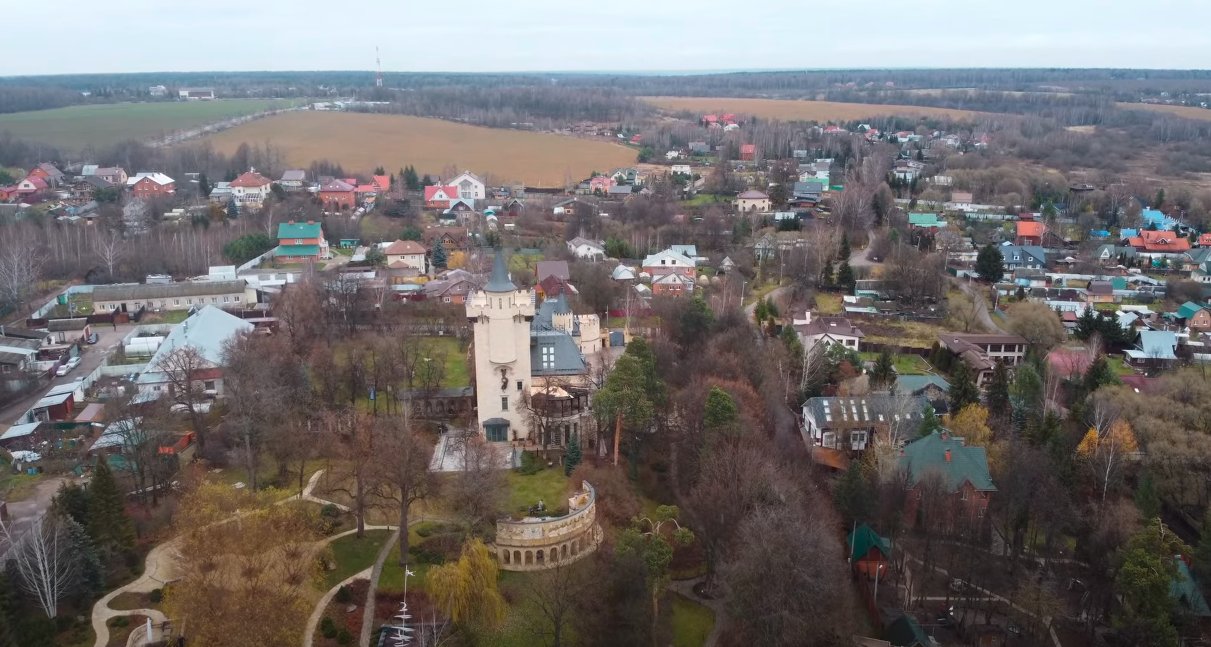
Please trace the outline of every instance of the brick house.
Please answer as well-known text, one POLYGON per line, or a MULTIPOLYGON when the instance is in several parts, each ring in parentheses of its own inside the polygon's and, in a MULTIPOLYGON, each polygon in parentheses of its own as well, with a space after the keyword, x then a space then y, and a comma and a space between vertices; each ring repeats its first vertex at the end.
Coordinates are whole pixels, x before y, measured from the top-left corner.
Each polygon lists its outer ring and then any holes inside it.
POLYGON ((931 524, 942 522, 954 523, 961 515, 971 519, 983 519, 989 504, 991 494, 996 491, 989 472, 986 453, 984 447, 968 446, 964 440, 943 429, 906 444, 901 450, 898 460, 899 465, 907 470, 909 477, 909 491, 905 503, 905 519, 910 523, 921 522, 931 524), (929 487, 927 481, 936 475, 940 477, 942 501, 925 502, 929 487), (928 515, 929 503, 939 503, 942 519, 922 518, 928 515))
POLYGON ((334 179, 320 186, 319 195, 325 209, 333 211, 356 208, 356 187, 342 180, 334 179))
POLYGON ((1043 243, 1043 239, 1047 231, 1047 227, 1044 223, 1032 220, 1019 220, 1016 224, 1016 231, 1015 244, 1019 246, 1041 246, 1043 243))
POLYGON ((325 238, 320 224, 313 221, 305 223, 290 222, 279 224, 278 234, 279 246, 275 253, 275 257, 287 262, 309 260, 319 260, 329 257, 328 243, 325 238))
POLYGON ((1187 326, 1194 330, 1198 330, 1202 331, 1211 330, 1211 314, 1205 306, 1192 302, 1186 302, 1177 310, 1176 314, 1177 318, 1184 321, 1187 326))
POLYGON ((651 286, 653 295, 658 296, 679 296, 693 291, 695 285, 693 279, 674 272, 654 277, 651 286))
POLYGON ((175 193, 175 180, 162 173, 140 173, 132 178, 128 178, 127 185, 132 191, 135 197, 142 199, 171 195, 175 193))
POLYGON ((449 208, 452 202, 459 199, 459 191, 457 187, 451 186, 429 186, 424 188, 424 197, 425 207, 431 209, 440 209, 444 210, 449 208))
POLYGON ((49 185, 43 178, 37 177, 31 175, 23 179, 17 184, 15 193, 21 195, 36 195, 48 189, 49 185))
POLYGON ((232 190, 232 197, 241 208, 246 207, 259 209, 270 193, 271 180, 257 173, 253 170, 242 174, 229 184, 232 190))
POLYGON ((66 175, 51 163, 41 163, 31 170, 28 176, 41 179, 48 185, 52 187, 58 187, 66 181, 66 175))
POLYGON ((740 161, 753 161, 756 157, 756 145, 752 144, 745 144, 740 147, 740 161))

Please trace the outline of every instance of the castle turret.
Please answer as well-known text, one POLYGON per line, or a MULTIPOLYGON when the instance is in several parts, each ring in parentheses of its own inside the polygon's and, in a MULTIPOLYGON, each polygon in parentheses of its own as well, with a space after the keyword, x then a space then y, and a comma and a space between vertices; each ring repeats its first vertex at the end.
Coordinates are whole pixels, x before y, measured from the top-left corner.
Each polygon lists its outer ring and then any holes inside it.
POLYGON ((528 392, 531 378, 530 339, 530 321, 534 315, 534 295, 532 291, 519 289, 510 279, 502 252, 497 249, 492 273, 483 290, 473 293, 466 306, 467 315, 473 325, 477 400, 479 421, 490 441, 500 441, 525 438, 529 432, 521 419, 521 397, 528 392))

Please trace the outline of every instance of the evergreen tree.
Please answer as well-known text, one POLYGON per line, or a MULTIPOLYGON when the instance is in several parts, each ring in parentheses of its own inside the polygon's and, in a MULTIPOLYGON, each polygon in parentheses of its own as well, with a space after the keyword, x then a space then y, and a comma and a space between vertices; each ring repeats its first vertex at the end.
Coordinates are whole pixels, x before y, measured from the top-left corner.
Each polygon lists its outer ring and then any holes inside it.
POLYGON ((779 336, 790 358, 801 358, 805 352, 802 343, 793 327, 789 326, 785 326, 779 336))
POLYGON ((821 287, 833 287, 834 282, 832 262, 831 260, 824 263, 824 265, 820 280, 821 287))
POLYGON ((17 615, 16 602, 14 594, 17 586, 16 582, 10 582, 4 570, 0 568, 0 647, 19 647, 17 632, 17 615))
POLYGON ((851 255, 851 248, 847 233, 843 232, 838 255, 838 260, 847 261, 851 255))
POLYGON ((447 253, 441 240, 438 240, 435 244, 431 256, 431 264, 436 268, 444 269, 447 265, 447 253))
POLYGON ((87 491, 77 483, 68 483, 60 487, 53 499, 52 509, 58 516, 71 519, 82 525, 87 526, 89 517, 88 518, 89 499, 87 491))
POLYGON ((853 290, 856 282, 852 269, 847 261, 843 261, 838 271, 836 281, 838 286, 848 291, 853 290))
POLYGON ((424 187, 433 186, 435 183, 429 175, 426 173, 420 181, 421 186, 424 187))
POLYGON ((872 511, 872 503, 876 498, 871 490, 870 482, 865 473, 861 461, 854 460, 837 480, 833 491, 834 501, 838 511, 842 515, 845 527, 850 528, 857 523, 863 523, 869 519, 872 511))
POLYGON ((379 176, 387 174, 383 166, 379 165, 375 169, 373 173, 374 175, 379 176))
POLYGON ((204 198, 209 196, 212 188, 205 173, 199 173, 199 196, 204 198))
POLYGON ((728 432, 735 427, 738 417, 738 409, 732 397, 725 391, 713 385, 706 398, 703 422, 704 429, 709 433, 728 432))
POLYGON ((1160 209, 1164 205, 1166 196, 1163 188, 1159 189, 1154 200, 1153 207, 1155 209, 1160 209))
POLYGON ((1204 515, 1199 534, 1200 539, 1192 554, 1194 574, 1203 582, 1211 582, 1211 510, 1206 510, 1204 515))
POLYGON ((1112 385, 1121 383, 1119 378, 1115 373, 1104 355, 1099 355, 1089 366, 1082 380, 1082 389, 1087 396, 1103 386, 1112 385))
POLYGON ((760 326, 768 315, 768 311, 767 302, 764 300, 759 300, 754 308, 754 317, 758 326, 760 326))
POLYGON ((923 437, 942 429, 941 421, 937 417, 932 404, 926 403, 922 408, 922 419, 918 427, 918 437, 923 437))
POLYGON ((1154 481, 1151 477, 1146 476, 1141 479, 1134 495, 1134 501, 1145 520, 1149 520, 1160 517, 1161 509, 1161 505, 1154 481))
POLYGON ((766 311, 769 318, 775 318, 779 316, 779 311, 772 297, 767 297, 766 302, 766 311))
POLYGON ((226 214, 227 218, 232 219, 238 218, 239 214, 239 208, 236 203, 234 197, 230 197, 226 209, 226 214))
POLYGON ((570 476, 575 469, 582 461, 582 451, 580 446, 578 434, 573 434, 566 449, 564 460, 565 466, 564 468, 565 476, 570 476))
POLYGON ((62 521, 67 525, 67 534, 78 569, 79 579, 78 583, 84 595, 90 599, 105 588, 105 571, 95 545, 82 525, 72 519, 66 519, 62 521))
POLYGON ((1008 371, 1003 362, 998 361, 987 389, 986 400, 988 410, 993 419, 1004 420, 1011 414, 1008 371))
POLYGON ((981 249, 978 254, 975 266, 976 272, 980 279, 989 282, 996 282, 1001 280, 1004 274, 1003 255, 1000 250, 990 243, 981 249))
POLYGON ((870 384, 872 389, 881 390, 892 390, 897 379, 894 363, 894 357, 889 348, 884 348, 880 353, 871 372, 870 379, 870 384))
POLYGON ((980 394, 970 367, 965 360, 960 359, 956 363, 951 375, 951 385, 949 393, 949 410, 956 414, 961 411, 967 406, 973 404, 980 404, 980 394))
POLYGON ((106 460, 102 458, 97 464, 88 492, 89 503, 87 532, 97 547, 103 549, 121 550, 133 548, 135 540, 135 531, 132 523, 125 513, 124 500, 106 460))

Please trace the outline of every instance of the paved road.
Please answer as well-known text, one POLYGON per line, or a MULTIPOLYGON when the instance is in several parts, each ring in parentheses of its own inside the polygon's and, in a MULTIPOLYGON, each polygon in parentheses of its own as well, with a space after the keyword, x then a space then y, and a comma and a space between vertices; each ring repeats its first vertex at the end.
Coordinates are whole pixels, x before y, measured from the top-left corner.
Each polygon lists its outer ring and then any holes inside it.
POLYGON ((851 254, 849 261, 850 266, 854 268, 880 266, 884 263, 869 259, 871 248, 869 241, 873 241, 876 233, 873 229, 868 232, 868 246, 862 250, 860 254, 856 255, 851 254))
POLYGON ((959 288, 973 300, 977 307, 977 314, 980 321, 986 330, 996 333, 1005 334, 1011 334, 996 323, 996 322, 990 315, 987 304, 981 292, 974 289, 969 281, 955 280, 959 288))
POLYGON ((0 434, 10 426, 35 404, 52 386, 69 383, 86 376, 98 367, 106 357, 113 353, 121 343, 121 339, 133 329, 133 324, 119 324, 116 331, 112 325, 93 325, 92 331, 98 334, 98 343, 94 345, 83 345, 80 365, 65 376, 56 377, 30 395, 0 410, 0 434))

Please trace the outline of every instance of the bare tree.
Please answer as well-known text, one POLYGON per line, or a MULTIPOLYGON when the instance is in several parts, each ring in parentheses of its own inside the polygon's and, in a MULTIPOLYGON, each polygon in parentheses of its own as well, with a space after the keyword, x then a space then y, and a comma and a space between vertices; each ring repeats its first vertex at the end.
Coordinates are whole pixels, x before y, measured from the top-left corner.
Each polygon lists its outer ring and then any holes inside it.
POLYGON ((409 512, 412 505, 436 495, 440 484, 435 474, 429 470, 429 462, 434 450, 413 427, 405 407, 403 416, 383 419, 383 434, 371 467, 375 472, 376 493, 379 499, 393 501, 399 508, 399 566, 406 566, 408 557, 408 542, 409 512))
POLYGON ((36 240, 22 229, 16 229, 14 234, 6 234, 4 244, 0 245, 0 299, 15 306, 23 305, 30 292, 41 278, 45 259, 36 240))
POLYGON ((121 235, 116 230, 112 230, 107 233, 100 233, 93 239, 93 250, 96 255, 106 267, 108 279, 112 281, 114 277, 114 269, 117 263, 125 256, 126 244, 121 235))
POLYGON ((366 513, 371 503, 367 495, 379 488, 376 479, 379 475, 373 467, 382 449, 382 419, 358 411, 353 406, 327 412, 324 421, 333 452, 340 460, 333 469, 337 484, 331 491, 344 493, 352 499, 351 508, 357 520, 357 537, 361 540, 365 535, 366 513))
POLYGON ((495 518, 506 506, 505 493, 507 489, 504 476, 499 467, 500 459, 494 447, 483 438, 475 429, 471 427, 454 439, 450 451, 460 451, 463 458, 462 468, 451 481, 446 499, 453 512, 462 522, 469 536, 475 533, 482 525, 495 518))
POLYGON ((56 617, 60 600, 74 583, 77 576, 77 563, 68 533, 52 514, 39 517, 21 536, 15 536, 11 525, 0 522, 0 538, 7 549, 7 556, 16 566, 23 588, 36 599, 43 612, 50 618, 56 617))
POLYGON ((188 415, 198 440, 199 450, 204 450, 206 438, 209 429, 205 415, 209 410, 209 400, 206 393, 205 384, 214 367, 197 347, 187 344, 174 349, 160 360, 155 369, 163 373, 167 380, 171 399, 175 406, 183 408, 188 415))
POLYGON ((524 617, 523 621, 529 633, 540 644, 551 647, 562 647, 569 643, 568 634, 574 615, 584 596, 589 595, 596 583, 587 576, 588 569, 585 565, 558 560, 552 568, 541 571, 528 578, 523 589, 523 596, 531 605, 533 612, 524 617))

